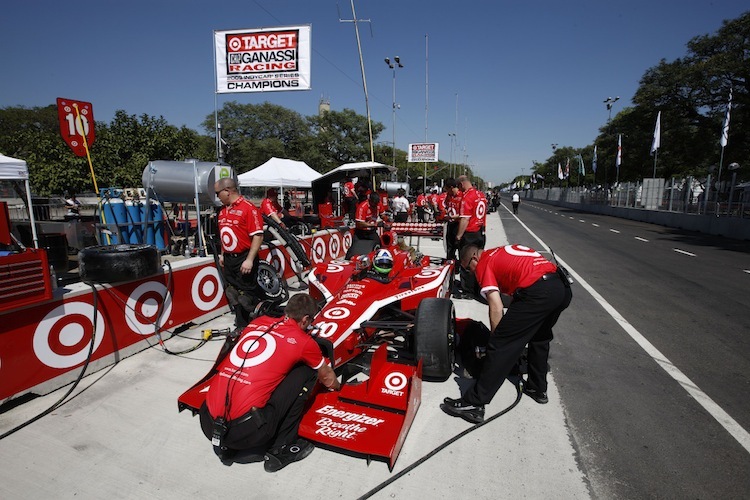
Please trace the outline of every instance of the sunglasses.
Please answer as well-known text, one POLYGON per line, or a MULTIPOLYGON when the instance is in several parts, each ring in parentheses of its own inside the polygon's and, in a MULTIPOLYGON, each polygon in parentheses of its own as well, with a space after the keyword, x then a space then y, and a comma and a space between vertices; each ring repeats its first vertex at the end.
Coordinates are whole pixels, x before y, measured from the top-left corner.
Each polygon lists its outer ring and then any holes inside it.
POLYGON ((218 196, 222 193, 221 192, 229 190, 227 189, 229 188, 225 188, 215 192, 216 196, 218 196))
POLYGON ((477 254, 473 255, 465 265, 461 265, 462 269, 467 270, 465 271, 470 271, 470 265, 472 261, 476 260, 479 261, 476 255, 477 254))

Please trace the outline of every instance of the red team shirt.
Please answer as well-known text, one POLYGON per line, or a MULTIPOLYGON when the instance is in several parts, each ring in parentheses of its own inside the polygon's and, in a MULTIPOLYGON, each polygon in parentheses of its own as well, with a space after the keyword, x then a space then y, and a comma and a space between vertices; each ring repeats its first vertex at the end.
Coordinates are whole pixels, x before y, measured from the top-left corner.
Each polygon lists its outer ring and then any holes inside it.
POLYGON ((520 245, 506 245, 506 246, 483 251, 478 261, 475 273, 480 287, 480 293, 485 299, 488 292, 495 290, 501 293, 511 295, 519 288, 529 287, 545 274, 555 272, 557 268, 555 264, 548 261, 538 252, 528 247, 520 245))
POLYGON ((462 193, 459 191, 457 195, 454 196, 450 195, 446 197, 445 203, 446 211, 449 216, 454 217, 459 215, 462 202, 462 193))
POLYGON ((215 417, 224 415, 228 390, 230 405, 228 419, 236 419, 256 407, 260 408, 265 406, 273 391, 295 365, 301 362, 317 371, 325 362, 318 345, 311 337, 301 330, 294 320, 288 318, 280 319, 263 316, 255 320, 246 327, 241 337, 233 349, 220 364, 208 390, 206 401, 210 414, 215 417), (277 324, 269 331, 270 326, 277 324))
POLYGON ((481 230, 485 225, 486 211, 487 203, 483 193, 472 187, 469 191, 464 192, 461 204, 460 215, 463 218, 469 218, 469 223, 465 230, 467 232, 476 232, 481 230))
POLYGON ((253 235, 263 234, 263 221, 259 210, 254 205, 244 198, 240 196, 232 205, 223 207, 219 214, 218 221, 222 247, 223 251, 229 253, 241 253, 250 249, 253 235))
POLYGON ((343 190, 343 194, 345 198, 349 198, 354 197, 356 196, 354 184, 350 181, 344 183, 343 190))
POLYGON ((282 209, 281 205, 275 200, 267 197, 262 200, 261 205, 261 211, 263 215, 270 216, 275 213, 281 213, 282 209))
POLYGON ((377 214, 374 214, 372 210, 370 205, 369 200, 364 200, 357 205, 355 216, 355 221, 366 222, 372 222, 377 214))

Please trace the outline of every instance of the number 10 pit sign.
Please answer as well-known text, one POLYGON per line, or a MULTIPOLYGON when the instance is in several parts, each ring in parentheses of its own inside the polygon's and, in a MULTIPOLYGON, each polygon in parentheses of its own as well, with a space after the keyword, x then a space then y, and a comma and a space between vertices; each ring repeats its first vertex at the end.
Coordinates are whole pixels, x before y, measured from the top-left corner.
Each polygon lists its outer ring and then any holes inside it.
POLYGON ((311 44, 311 25, 294 26, 224 31, 214 31, 216 74, 216 93, 266 92, 273 91, 310 90, 311 44))
POLYGON ((95 142, 94 118, 92 104, 88 102, 77 101, 69 99, 57 98, 58 115, 61 133, 62 137, 72 150, 76 156, 84 157, 87 156, 87 149, 95 142))

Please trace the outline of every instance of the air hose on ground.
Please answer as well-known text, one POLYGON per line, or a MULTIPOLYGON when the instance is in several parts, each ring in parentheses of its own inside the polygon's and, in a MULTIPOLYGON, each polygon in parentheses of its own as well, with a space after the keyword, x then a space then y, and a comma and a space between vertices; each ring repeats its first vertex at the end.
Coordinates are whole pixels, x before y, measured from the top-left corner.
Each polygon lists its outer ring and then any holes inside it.
POLYGON ((514 402, 506 408, 480 423, 472 426, 446 441, 396 474, 359 497, 357 500, 363 500, 369 498, 402 477, 418 467, 441 451, 460 439, 474 431, 486 425, 512 410, 521 400, 523 393, 523 384, 520 380, 515 385, 517 392, 517 396, 514 402))

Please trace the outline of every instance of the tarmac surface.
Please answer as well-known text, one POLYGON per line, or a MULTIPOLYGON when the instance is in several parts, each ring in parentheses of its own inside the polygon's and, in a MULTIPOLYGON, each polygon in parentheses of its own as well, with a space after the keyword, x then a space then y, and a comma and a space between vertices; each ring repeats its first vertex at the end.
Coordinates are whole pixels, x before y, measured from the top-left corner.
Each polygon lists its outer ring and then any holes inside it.
MULTIPOLYGON (((209 497, 260 498, 349 499, 368 497, 379 499, 591 498, 589 484, 578 462, 554 378, 550 376, 548 405, 539 405, 526 396, 506 414, 492 418, 514 404, 517 398, 515 386, 506 382, 486 410, 486 423, 478 427, 444 414, 438 407, 445 396, 458 397, 462 386, 472 381, 455 376, 442 383, 423 383, 420 407, 392 473, 385 462, 365 460, 317 447, 309 457, 276 473, 265 473, 262 463, 224 465, 218 460, 200 429, 198 418, 177 410, 177 397, 209 371, 224 339, 220 339, 182 356, 167 355, 155 341, 154 346, 86 377, 60 407, 0 441, 0 499, 45 498, 112 499, 129 498, 179 499, 209 497), (440 446, 460 434, 458 439, 434 453, 440 446)), ((15 428, 53 406, 68 391, 67 387, 17 406, 0 415, 0 435, 15 428)), ((175 353, 195 345, 203 329, 232 327, 233 317, 227 314, 189 329, 165 343, 175 353)), ((487 323, 487 306, 474 301, 454 299, 457 317, 471 317, 487 323)), ((488 215, 488 248, 508 243, 499 216, 488 215)), ((423 254, 443 256, 442 242, 423 238, 419 245, 423 254)))

